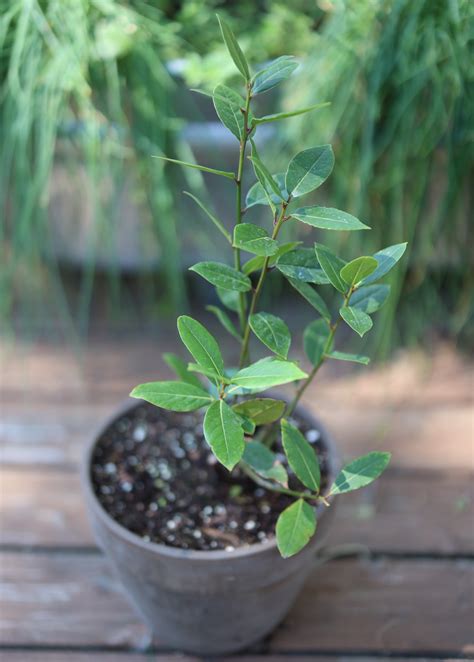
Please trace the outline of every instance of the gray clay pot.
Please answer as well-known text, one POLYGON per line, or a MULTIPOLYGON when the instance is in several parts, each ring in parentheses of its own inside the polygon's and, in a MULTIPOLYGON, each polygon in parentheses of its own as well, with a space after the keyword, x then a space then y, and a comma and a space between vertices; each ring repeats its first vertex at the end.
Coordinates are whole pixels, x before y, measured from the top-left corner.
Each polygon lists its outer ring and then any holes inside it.
MULTIPOLYGON (((88 448, 83 462, 82 481, 90 519, 97 542, 111 562, 136 608, 161 643, 171 648, 195 654, 226 654, 238 651, 252 645, 270 633, 286 615, 304 584, 314 564, 316 552, 323 542, 334 514, 334 501, 330 509, 321 505, 318 509, 318 527, 316 536, 300 553, 288 559, 282 559, 274 542, 259 543, 231 551, 196 551, 180 549, 144 541, 114 521, 101 506, 93 491, 90 475, 91 456, 100 433, 88 448)), ((320 431, 322 439, 329 451, 329 480, 335 475, 335 458, 332 443, 323 426, 301 407, 296 413, 320 431)), ((135 404, 120 412, 113 420, 121 417, 126 411, 140 405, 135 404)))

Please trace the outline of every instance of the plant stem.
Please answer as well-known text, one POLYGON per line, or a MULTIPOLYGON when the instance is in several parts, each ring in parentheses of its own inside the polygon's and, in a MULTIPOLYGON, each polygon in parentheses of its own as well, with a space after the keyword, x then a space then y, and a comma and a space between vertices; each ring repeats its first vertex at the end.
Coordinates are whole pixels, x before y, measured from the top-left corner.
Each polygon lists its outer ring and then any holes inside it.
POLYGON ((243 462, 240 462, 239 466, 243 472, 257 484, 262 487, 268 490, 294 497, 312 500, 314 501, 319 499, 324 500, 320 495, 312 493, 300 492, 269 482, 257 474, 250 466, 243 462))

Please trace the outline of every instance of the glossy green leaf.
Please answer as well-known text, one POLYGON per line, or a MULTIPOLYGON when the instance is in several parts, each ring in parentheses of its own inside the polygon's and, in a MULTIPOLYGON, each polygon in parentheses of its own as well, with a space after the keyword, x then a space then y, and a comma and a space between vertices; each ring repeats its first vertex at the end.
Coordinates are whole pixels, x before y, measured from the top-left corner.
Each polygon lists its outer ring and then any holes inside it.
POLYGON ((390 286, 386 284, 377 284, 358 288, 352 295, 350 299, 350 304, 352 308, 356 308, 368 314, 374 313, 380 309, 387 299, 390 293, 390 286))
POLYGON ((253 140, 251 138, 252 150, 252 154, 250 158, 254 169, 255 174, 264 189, 270 194, 272 191, 280 203, 283 199, 279 186, 270 172, 260 158, 253 140))
POLYGON ((191 362, 187 364, 188 371, 195 373, 199 373, 204 375, 213 381, 220 381, 228 383, 227 378, 223 377, 214 369, 208 366, 204 366, 200 364, 191 362))
POLYGON ((233 406, 234 411, 250 418, 257 425, 267 424, 278 420, 284 412, 286 406, 284 401, 267 398, 257 398, 253 399, 248 399, 233 406))
POLYGON ((301 151, 293 158, 288 167, 286 175, 286 188, 293 198, 299 197, 316 189, 329 177, 334 165, 334 155, 331 145, 323 145, 301 151))
POLYGON ((252 330, 259 340, 273 352, 282 358, 286 359, 287 357, 291 342, 291 338, 289 330, 286 324, 281 318, 265 312, 260 312, 250 316, 249 323, 252 330))
POLYGON ((239 295, 238 291, 227 290, 222 288, 216 287, 216 292, 221 302, 225 307, 234 312, 238 312, 240 304, 239 295))
POLYGON ((305 352, 312 365, 315 366, 319 364, 325 352, 330 332, 327 322, 321 318, 310 323, 305 329, 303 335, 303 343, 305 352))
POLYGON ((328 102, 324 102, 322 103, 316 104, 302 109, 298 109, 293 111, 282 112, 253 118, 253 124, 257 125, 277 121, 297 116, 323 108, 328 106, 331 104, 328 102))
POLYGON ((348 306, 346 307, 341 307, 339 311, 342 318, 358 335, 362 337, 372 328, 373 324, 372 319, 364 311, 348 306))
POLYGON ((186 362, 182 359, 176 355, 172 353, 164 353, 163 358, 166 363, 175 373, 179 377, 181 381, 186 382, 195 386, 199 388, 202 388, 201 382, 196 376, 189 372, 186 362))
POLYGON ((255 182, 246 195, 246 209, 256 205, 268 205, 268 196, 274 204, 280 203, 282 198, 287 199, 288 195, 285 186, 285 173, 279 173, 272 176, 279 190, 279 194, 277 196, 272 190, 268 191, 262 185, 259 181, 255 182))
POLYGON ((240 292, 245 292, 251 290, 251 282, 249 278, 234 268, 222 263, 221 262, 201 262, 190 267, 190 270, 196 273, 215 286, 224 289, 240 292))
POLYGON ((279 271, 288 278, 310 283, 321 284, 327 284, 329 281, 323 271, 320 267, 314 251, 309 248, 299 248, 283 254, 277 261, 276 266, 279 271))
POLYGON ((329 322, 332 319, 327 305, 321 297, 310 284, 294 279, 289 278, 288 280, 290 283, 309 304, 318 311, 325 320, 329 322))
POLYGON ((234 63, 246 81, 249 82, 251 77, 248 64, 244 54, 241 49, 231 29, 225 21, 218 16, 217 16, 223 40, 234 63))
POLYGON ((275 254, 278 250, 278 242, 270 238, 264 229, 256 225, 249 223, 240 223, 235 226, 234 235, 233 246, 254 254, 261 256, 270 256, 275 254))
POLYGON ((271 89, 287 79, 298 66, 298 63, 293 56, 288 56, 284 55, 271 62, 270 64, 260 71, 254 76, 252 88, 252 93, 257 94, 262 93, 271 89))
POLYGON ((253 435, 255 432, 256 426, 254 422, 249 418, 245 416, 238 414, 236 414, 241 424, 243 430, 245 434, 249 435, 253 435))
POLYGON ((327 353, 326 358, 338 360, 343 361, 359 363, 364 365, 368 365, 370 361, 370 358, 362 355, 335 351, 327 353))
POLYGON ((241 341, 241 337, 235 326, 225 311, 217 307, 218 306, 208 305, 205 309, 211 312, 215 315, 222 325, 228 332, 229 334, 233 336, 236 340, 241 341))
POLYGON ((317 206, 310 206, 297 209, 291 213, 291 217, 314 227, 327 230, 342 231, 348 231, 365 230, 370 228, 364 224, 355 217, 347 213, 337 209, 317 206))
POLYGON ((178 331, 182 341, 198 364, 213 371, 222 376, 224 373, 224 365, 223 358, 216 340, 201 323, 188 316, 180 316, 177 321, 178 331))
POLYGON ((206 412, 203 425, 204 435, 218 461, 222 464, 230 471, 241 459, 245 450, 244 433, 238 417, 226 403, 222 399, 212 403, 206 412))
POLYGON ((294 555, 304 548, 313 536, 316 530, 316 518, 314 510, 305 500, 299 499, 289 506, 279 515, 276 526, 276 539, 278 548, 283 558, 287 558, 294 555))
POLYGON ((209 211, 203 203, 195 196, 189 192, 183 190, 183 193, 195 201, 198 206, 202 209, 211 221, 230 243, 233 241, 230 234, 225 228, 221 222, 213 213, 209 211))
POLYGON ((343 281, 352 288, 362 281, 365 277, 371 274, 377 267, 377 260, 370 256, 361 256, 351 261, 342 267, 340 271, 340 275, 343 281))
POLYGON ((340 270, 347 264, 342 259, 338 257, 327 247, 321 244, 315 244, 316 255, 320 265, 330 282, 336 289, 342 293, 345 293, 348 288, 346 284, 340 275, 340 270))
POLYGON ((344 466, 336 478, 329 492, 328 496, 349 492, 358 489, 367 485, 374 481, 385 470, 389 463, 391 456, 390 452, 383 452, 375 451, 367 454, 356 459, 344 466))
MULTIPOLYGON (((302 243, 297 241, 295 242, 289 242, 280 245, 276 253, 270 257, 268 264, 269 267, 273 267, 281 256, 293 250, 302 243)), ((245 263, 242 268, 243 274, 249 275, 259 270, 264 266, 265 258, 258 256, 256 256, 245 263)))
POLYGON ((183 161, 166 157, 153 155, 152 158, 155 158, 187 167, 194 169, 197 169, 201 171, 226 177, 230 179, 235 179, 235 173, 226 171, 219 170, 211 168, 197 164, 183 161))
POLYGON ((304 437, 298 429, 292 425, 284 418, 281 422, 282 441, 284 450, 290 466, 299 480, 308 488, 314 492, 318 492, 320 485, 320 468, 318 459, 314 449, 304 437))
POLYGON ((266 446, 259 442, 255 441, 251 441, 246 444, 243 459, 255 472, 264 478, 273 480, 285 486, 288 484, 288 476, 286 470, 277 460, 276 456, 266 446))
MULTIPOLYGON (((295 363, 271 357, 267 357, 256 362, 238 371, 231 379, 232 384, 245 388, 254 390, 255 389, 264 390, 271 387, 299 380, 307 377, 307 374, 298 367, 295 363)), ((234 390, 231 387, 230 391, 234 390)))
POLYGON ((202 388, 186 382, 166 381, 161 382, 152 382, 139 385, 133 389, 129 396, 144 400, 156 406, 173 411, 182 412, 192 411, 209 404, 213 400, 209 394, 202 388))
POLYGON ((374 254, 374 258, 377 260, 378 266, 369 276, 364 279, 363 284, 366 285, 373 283, 380 279, 384 276, 391 270, 404 254, 408 243, 401 243, 399 244, 393 245, 381 250, 374 254))
POLYGON ((223 125, 230 130, 233 135, 240 141, 244 134, 245 129, 244 122, 244 116, 241 109, 245 104, 244 99, 235 91, 222 84, 218 84, 214 90, 213 95, 213 101, 216 112, 223 125))

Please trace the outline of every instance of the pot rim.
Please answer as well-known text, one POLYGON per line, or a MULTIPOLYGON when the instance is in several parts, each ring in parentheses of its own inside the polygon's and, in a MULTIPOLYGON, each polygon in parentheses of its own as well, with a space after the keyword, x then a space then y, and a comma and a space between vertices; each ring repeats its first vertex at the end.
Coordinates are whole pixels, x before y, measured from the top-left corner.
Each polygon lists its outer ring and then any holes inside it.
MULTIPOLYGON (((259 542, 237 548, 231 551, 219 550, 197 550, 178 548, 155 542, 145 540, 116 521, 105 509, 99 501, 93 489, 90 472, 92 455, 96 445, 101 437, 109 427, 128 412, 140 406, 143 402, 129 397, 98 429, 86 446, 82 459, 80 471, 81 485, 87 501, 102 524, 112 530, 116 536, 123 538, 128 542, 146 551, 178 559, 187 558, 193 560, 209 561, 214 560, 231 560, 269 551, 277 550, 276 538, 266 542, 259 542)), ((327 448, 329 457, 329 466, 328 477, 333 480, 339 463, 333 442, 326 429, 315 416, 301 404, 296 407, 295 413, 308 420, 318 429, 327 448)), ((317 514, 325 513, 327 506, 321 503, 316 506, 317 514)), ((279 394, 280 399, 287 399, 279 394)), ((267 395, 273 395, 270 390, 267 395)))

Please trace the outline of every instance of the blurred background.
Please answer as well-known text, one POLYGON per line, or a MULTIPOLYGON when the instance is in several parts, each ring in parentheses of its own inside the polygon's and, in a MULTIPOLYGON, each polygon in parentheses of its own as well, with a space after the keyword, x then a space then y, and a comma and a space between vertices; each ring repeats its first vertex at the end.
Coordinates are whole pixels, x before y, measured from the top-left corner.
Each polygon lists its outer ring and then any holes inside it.
MULTIPOLYGON (((348 258, 406 240, 409 252, 390 280, 394 293, 369 338, 371 355, 386 359, 399 346, 423 345, 439 335, 472 348, 473 270, 472 180, 474 159, 474 70, 472 58, 474 4, 468 0, 325 0, 263 1, 183 0, 179 2, 137 0, 10 0, 2 9, 0 21, 0 175, 1 233, 0 308, 4 334, 82 342, 97 328, 112 334, 125 329, 160 329, 193 304, 211 302, 213 294, 186 271, 198 259, 221 254, 219 239, 203 214, 181 191, 195 191, 229 225, 233 224, 234 184, 151 159, 159 154, 228 169, 237 159, 237 141, 220 124, 209 99, 188 89, 211 90, 220 81, 240 84, 219 35, 216 11, 229 22, 253 66, 283 54, 297 54, 301 67, 288 83, 262 96, 257 112, 275 112, 330 100, 329 109, 265 126, 258 132, 262 156, 278 170, 302 147, 332 142, 337 166, 317 198, 362 218, 373 231, 341 238, 338 233, 299 229, 299 238, 331 244, 348 258)), ((289 308, 296 305, 275 273, 266 296, 284 296, 289 308)), ((270 223, 262 206, 251 222, 270 223)))

